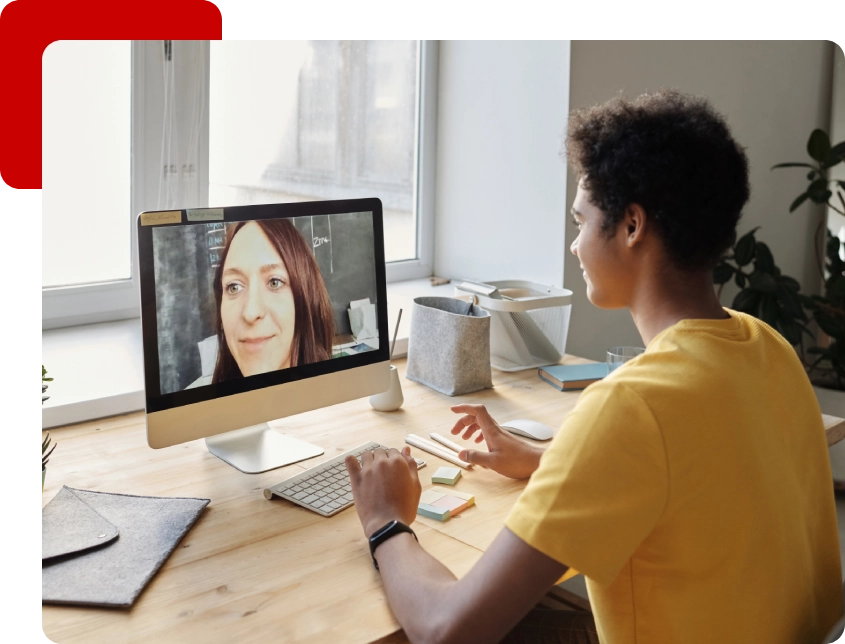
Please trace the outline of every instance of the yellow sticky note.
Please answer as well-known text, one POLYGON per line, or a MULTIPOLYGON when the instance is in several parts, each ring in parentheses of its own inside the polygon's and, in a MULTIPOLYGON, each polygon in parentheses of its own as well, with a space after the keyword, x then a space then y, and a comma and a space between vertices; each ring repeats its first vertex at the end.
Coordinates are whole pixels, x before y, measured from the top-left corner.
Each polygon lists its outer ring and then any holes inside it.
MULTIPOLYGON (((435 486, 431 488, 428 492, 432 492, 438 494, 438 498, 447 495, 466 500, 469 507, 475 504, 475 500, 474 495, 454 490, 449 490, 435 486)), ((426 502, 431 503, 431 500, 426 502)))
POLYGON ((435 488, 432 488, 423 492, 420 498, 420 503, 431 505, 446 495, 445 491, 440 491, 435 488))
POLYGON ((181 223, 182 219, 182 214, 180 210, 178 211, 148 212, 141 213, 140 218, 140 222, 142 226, 159 225, 166 224, 181 223))

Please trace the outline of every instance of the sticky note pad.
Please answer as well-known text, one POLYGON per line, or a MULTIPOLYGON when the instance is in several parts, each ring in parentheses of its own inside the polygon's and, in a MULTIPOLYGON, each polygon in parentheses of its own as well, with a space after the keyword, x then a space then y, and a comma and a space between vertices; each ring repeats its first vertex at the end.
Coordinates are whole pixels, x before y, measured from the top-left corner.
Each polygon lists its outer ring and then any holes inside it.
POLYGON ((447 508, 438 507, 420 502, 418 506, 417 513, 423 516, 440 521, 446 521, 450 516, 450 510, 447 508))
POLYGON ((431 479, 433 483, 441 483, 449 485, 454 485, 461 478, 461 471, 459 468, 445 467, 440 467, 433 475, 431 479))
POLYGON ((475 499, 474 495, 465 492, 461 492, 457 490, 434 487, 427 491, 439 495, 456 497, 465 500, 468 506, 471 506, 475 504, 475 499))
POLYGON ((430 505, 447 495, 447 490, 439 490, 435 488, 431 488, 422 492, 420 499, 420 503, 430 505))
POLYGON ((467 500, 456 497, 456 496, 447 495, 431 504, 435 507, 449 510, 450 516, 454 516, 458 514, 469 507, 467 500))

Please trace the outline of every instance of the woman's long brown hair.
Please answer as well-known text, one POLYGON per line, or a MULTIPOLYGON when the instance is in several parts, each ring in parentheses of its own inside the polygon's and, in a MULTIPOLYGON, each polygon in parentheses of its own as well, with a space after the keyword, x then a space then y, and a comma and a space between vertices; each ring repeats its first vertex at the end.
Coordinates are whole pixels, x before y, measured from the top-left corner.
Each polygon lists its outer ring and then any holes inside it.
MULTIPOLYGON (((334 317, 330 299, 318 265, 305 240, 288 219, 267 219, 253 221, 259 226, 283 261, 288 272, 295 308, 295 326, 291 346, 290 361, 291 367, 331 359, 334 334, 334 317)), ((226 341, 222 324, 221 307, 223 293, 222 272, 232 241, 237 233, 247 222, 239 222, 229 232, 223 253, 215 274, 213 286, 216 304, 216 316, 215 325, 218 342, 218 353, 212 381, 216 383, 243 377, 226 341)))

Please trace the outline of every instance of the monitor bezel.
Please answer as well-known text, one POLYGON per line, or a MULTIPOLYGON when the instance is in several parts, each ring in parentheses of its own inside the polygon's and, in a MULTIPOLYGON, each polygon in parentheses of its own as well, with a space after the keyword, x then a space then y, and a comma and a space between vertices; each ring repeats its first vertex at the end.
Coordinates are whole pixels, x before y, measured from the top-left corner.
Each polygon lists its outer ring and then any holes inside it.
POLYGON ((159 365, 156 302, 152 235, 154 228, 193 225, 207 225, 210 221, 188 221, 187 209, 181 209, 180 223, 142 225, 142 216, 148 213, 174 212, 178 209, 147 211, 138 215, 137 222, 140 282, 140 292, 146 410, 147 414, 163 411, 227 397, 387 361, 389 357, 389 341, 387 329, 386 284, 384 250, 382 202, 377 198, 301 202, 219 207, 224 213, 223 223, 264 219, 291 218, 365 212, 372 212, 377 301, 376 311, 379 334, 379 349, 372 351, 323 361, 170 393, 161 394, 159 365))

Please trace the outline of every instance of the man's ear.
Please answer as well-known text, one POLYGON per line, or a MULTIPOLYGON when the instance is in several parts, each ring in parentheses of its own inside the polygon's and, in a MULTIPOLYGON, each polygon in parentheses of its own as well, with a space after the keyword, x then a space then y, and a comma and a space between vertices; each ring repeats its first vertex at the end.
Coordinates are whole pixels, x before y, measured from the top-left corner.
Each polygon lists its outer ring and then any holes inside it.
POLYGON ((645 211, 641 205, 635 203, 629 205, 626 209, 623 221, 626 244, 628 247, 632 247, 642 242, 645 236, 647 221, 647 217, 645 211))

